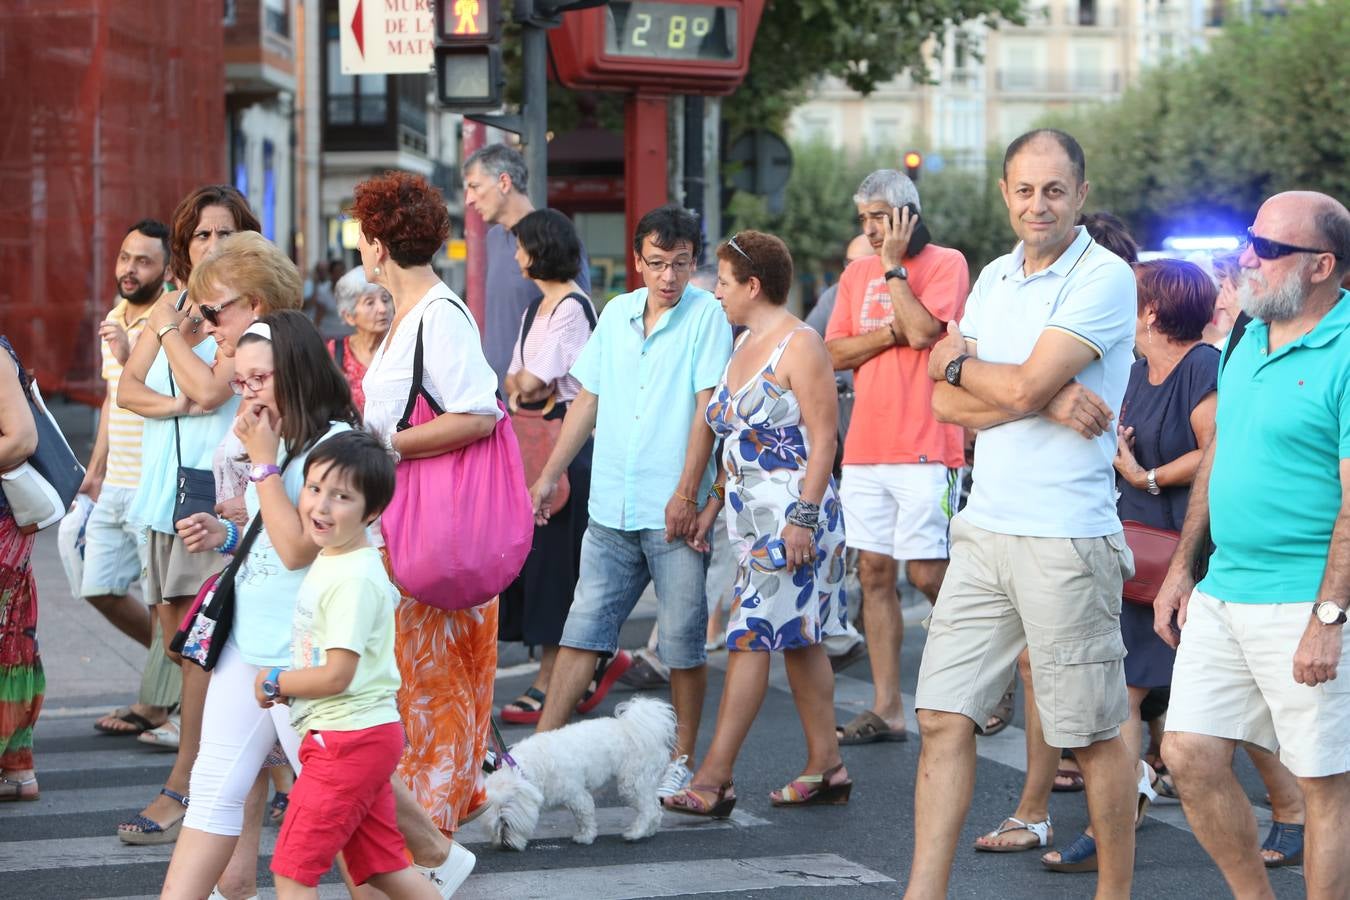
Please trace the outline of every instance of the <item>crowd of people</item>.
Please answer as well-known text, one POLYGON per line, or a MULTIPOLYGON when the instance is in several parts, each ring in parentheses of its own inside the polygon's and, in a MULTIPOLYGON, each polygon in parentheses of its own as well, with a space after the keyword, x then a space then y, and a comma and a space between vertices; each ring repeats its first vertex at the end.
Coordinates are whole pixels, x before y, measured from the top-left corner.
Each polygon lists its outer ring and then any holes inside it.
MULTIPOLYGON (((138 696, 93 727, 177 748, 164 787, 117 829, 126 844, 176 844, 162 888, 165 898, 253 897, 264 810, 285 821, 272 861, 279 897, 308 896, 335 861, 353 896, 449 897, 476 862, 454 833, 486 808, 498 640, 520 641, 540 652, 534 683, 499 710, 503 721, 551 731, 594 709, 634 664, 619 631, 650 584, 658 611, 649 654, 675 707, 676 740, 658 795, 669 812, 724 819, 736 805, 734 766, 766 693, 771 652, 782 651, 805 742, 802 766, 768 797, 775 807, 848 803, 853 785, 839 747, 908 740, 900 676, 901 574, 932 606, 915 699, 921 739, 907 898, 944 898, 974 786, 976 739, 1008 725, 1016 677, 1023 681, 1028 771, 1018 806, 974 845, 984 852, 1041 851, 1048 870, 1098 873, 1098 898, 1129 897, 1137 825, 1157 795, 1179 798, 1196 835, 1238 897, 1271 897, 1266 867, 1303 862, 1310 897, 1350 894, 1350 862, 1339 852, 1337 821, 1350 807, 1350 707, 1342 696, 1350 537, 1343 487, 1350 465, 1350 303, 1350 213, 1333 197, 1295 191, 1263 203, 1241 252, 1208 263, 1143 261, 1118 219, 1082 215, 1090 192, 1085 155, 1070 134, 1040 128, 1008 146, 999 183, 1017 244, 974 278, 961 252, 933 242, 915 183, 893 169, 869 173, 853 197, 860 231, 839 284, 807 323, 789 312, 793 258, 777 236, 744 229, 718 244, 700 288, 701 222, 677 205, 648 211, 631 236, 640 287, 595 309, 585 249, 567 216, 530 205, 521 155, 493 144, 465 160, 466 201, 490 224, 485 327, 431 267, 451 228, 444 197, 419 176, 391 172, 355 186, 359 266, 321 264, 307 285, 234 188, 208 185, 186 196, 166 225, 147 218, 128 229, 115 267, 119 300, 99 329, 107 396, 82 492, 93 501, 76 592, 148 652, 138 696), (383 540, 412 462, 442 459, 487 466, 475 448, 518 435, 518 482, 532 504, 534 539, 514 582, 467 604, 398 583, 410 545, 383 540), (862 656, 848 601, 861 605, 873 703, 848 722, 835 722, 834 672, 862 656), (1241 744, 1268 788, 1276 822, 1262 844, 1230 763, 1241 744), (1091 826, 1055 850, 1049 794, 1083 789, 1091 826), (712 739, 697 757, 710 650, 725 645, 729 656, 712 739), (227 639, 209 653, 196 628, 226 583, 234 606, 227 639), (842 429, 836 372, 851 373, 852 421, 842 429), (1145 743, 1146 726, 1165 707, 1165 737, 1145 743), (1139 587, 1144 567, 1166 572, 1161 584, 1139 587), (708 622, 727 593, 726 626, 708 622)), ((31 737, 44 692, 29 535, 0 503, 0 802, 40 796, 31 737)), ((25 461, 37 442, 27 374, 12 345, 0 342, 0 471, 25 461)), ((490 535, 497 523, 455 510, 457 526, 490 535)))

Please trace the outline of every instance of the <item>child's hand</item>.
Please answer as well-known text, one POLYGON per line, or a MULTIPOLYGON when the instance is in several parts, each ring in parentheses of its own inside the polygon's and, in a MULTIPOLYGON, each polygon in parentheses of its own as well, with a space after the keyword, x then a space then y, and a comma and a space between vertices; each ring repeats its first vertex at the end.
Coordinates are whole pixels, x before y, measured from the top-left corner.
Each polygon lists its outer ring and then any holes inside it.
POLYGON ((255 697, 261 708, 267 708, 273 705, 274 701, 266 696, 263 692, 262 686, 267 676, 268 670, 260 670, 255 679, 255 697))

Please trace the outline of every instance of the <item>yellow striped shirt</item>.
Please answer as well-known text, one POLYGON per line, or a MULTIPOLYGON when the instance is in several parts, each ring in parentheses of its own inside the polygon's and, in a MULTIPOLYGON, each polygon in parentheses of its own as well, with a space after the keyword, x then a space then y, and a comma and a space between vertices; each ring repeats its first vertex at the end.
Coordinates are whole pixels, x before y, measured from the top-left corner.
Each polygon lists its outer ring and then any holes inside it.
MULTIPOLYGON (((138 414, 122 408, 114 402, 108 408, 108 455, 105 485, 133 489, 139 487, 141 464, 141 442, 143 419, 138 414)), ((106 317, 106 321, 113 322, 127 331, 129 346, 134 346, 149 317, 154 304, 147 304, 137 311, 125 300, 121 300, 106 317), (129 321, 128 315, 136 315, 129 321)), ((102 362, 102 376, 114 394, 124 366, 112 355, 107 342, 101 342, 102 362)))

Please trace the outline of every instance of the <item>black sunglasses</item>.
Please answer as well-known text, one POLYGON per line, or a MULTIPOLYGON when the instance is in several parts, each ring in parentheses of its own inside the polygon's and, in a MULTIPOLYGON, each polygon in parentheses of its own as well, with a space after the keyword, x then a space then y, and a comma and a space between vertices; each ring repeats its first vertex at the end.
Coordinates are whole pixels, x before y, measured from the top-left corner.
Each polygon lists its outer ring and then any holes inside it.
POLYGON ((1288 244, 1261 237, 1254 234, 1253 229, 1249 227, 1246 231, 1249 245, 1257 257, 1264 260, 1273 260, 1297 253, 1322 254, 1329 254, 1340 260, 1340 255, 1331 250, 1310 248, 1288 244))
POLYGON ((224 302, 216 306, 209 306, 205 304, 198 304, 198 308, 202 315, 212 326, 219 326, 219 315, 224 308, 244 298, 240 296, 224 302))

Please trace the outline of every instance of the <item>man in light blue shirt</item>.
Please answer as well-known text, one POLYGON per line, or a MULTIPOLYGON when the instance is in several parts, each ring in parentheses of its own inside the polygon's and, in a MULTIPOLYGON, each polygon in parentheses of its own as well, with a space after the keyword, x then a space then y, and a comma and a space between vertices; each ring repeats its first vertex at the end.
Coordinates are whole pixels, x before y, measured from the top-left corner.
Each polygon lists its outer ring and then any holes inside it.
POLYGON ((1308 897, 1345 897, 1350 883, 1350 857, 1344 850, 1343 823, 1350 812, 1350 635, 1345 634, 1350 590, 1350 293, 1339 286, 1350 271, 1350 213, 1338 200, 1321 193, 1293 190, 1263 202, 1250 229, 1236 281, 1239 302, 1252 321, 1231 347, 1220 378, 1216 436, 1200 461, 1176 553, 1154 603, 1155 632, 1177 650, 1163 754, 1197 838, 1218 865, 1235 897, 1273 897, 1257 844, 1257 824, 1230 764, 1238 741, 1279 752, 1280 761, 1297 779, 1307 807, 1305 824, 1277 823, 1271 834, 1297 829, 1305 834, 1303 861, 1308 897), (1198 586, 1192 573, 1205 553, 1208 533, 1217 547, 1198 586))
POLYGON ((687 786, 706 686, 705 555, 687 545, 713 480, 709 459, 714 437, 703 416, 731 352, 731 331, 723 311, 712 294, 688 285, 702 237, 697 218, 686 210, 668 205, 648 213, 639 223, 634 238, 635 263, 645 286, 608 302, 590 339, 571 371, 583 388, 570 405, 557 444, 531 492, 538 522, 546 522, 557 481, 594 429, 594 446, 588 529, 583 540, 579 578, 550 679, 538 731, 563 727, 574 708, 589 712, 628 665, 628 654, 618 652, 619 631, 649 581, 655 584, 658 603, 659 658, 671 669, 672 700, 677 716, 676 750, 660 792, 666 797, 687 786))

